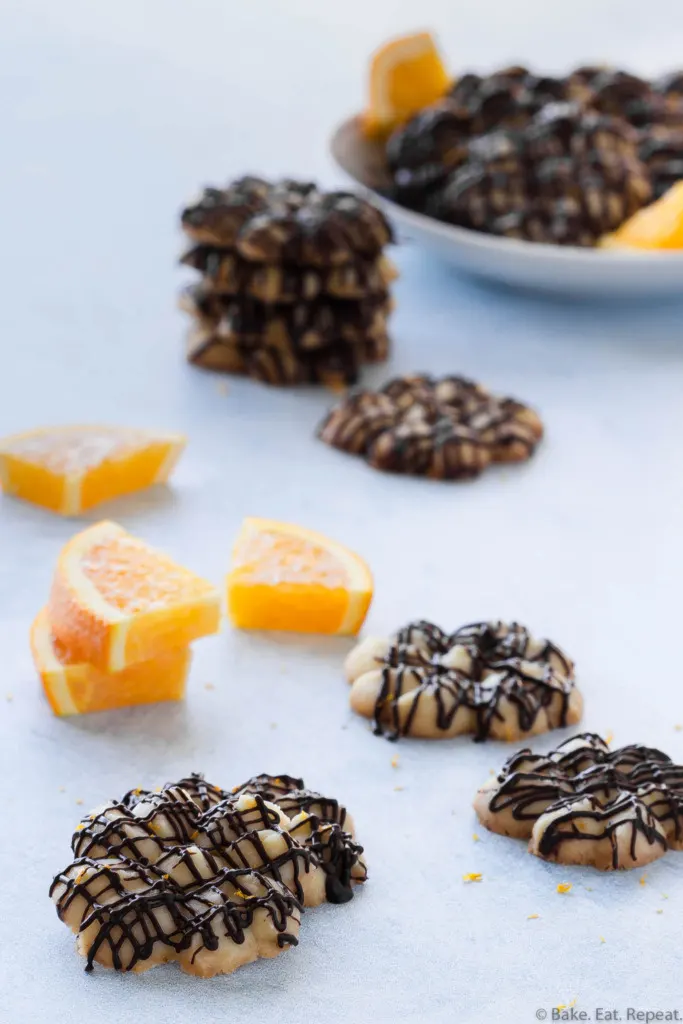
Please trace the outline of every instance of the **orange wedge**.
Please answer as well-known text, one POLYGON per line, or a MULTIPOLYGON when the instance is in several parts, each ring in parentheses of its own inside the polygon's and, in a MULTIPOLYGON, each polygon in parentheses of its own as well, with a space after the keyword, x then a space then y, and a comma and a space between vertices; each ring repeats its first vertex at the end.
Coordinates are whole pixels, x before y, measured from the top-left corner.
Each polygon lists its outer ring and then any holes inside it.
POLYGON ((683 249, 683 180, 675 184, 658 200, 635 213, 615 232, 602 238, 599 243, 602 248, 627 248, 660 250, 683 249))
POLYGON ((391 40, 378 49, 371 58, 369 82, 369 104, 362 120, 364 134, 373 137, 384 135, 425 107, 442 98, 450 85, 451 81, 442 61, 433 36, 427 32, 420 32, 391 40))
POLYGON ((160 657, 169 650, 184 647, 199 637, 219 631, 220 599, 215 587, 111 522, 102 522, 79 533, 68 542, 59 556, 48 605, 49 618, 53 634, 75 662, 87 662, 106 672, 119 672, 135 663, 160 657))
POLYGON ((188 648, 173 650, 151 661, 142 662, 116 673, 106 674, 86 663, 73 663, 65 649, 52 635, 47 609, 42 609, 31 627, 31 646, 34 662, 53 712, 60 716, 107 710, 154 702, 183 699, 192 654, 188 648))
POLYGON ((185 446, 185 438, 178 434, 168 434, 117 426, 65 426, 39 429, 0 439, 0 485, 7 493, 63 515, 76 515, 105 501, 160 483, 166 482, 185 446))
POLYGON ((356 634, 364 621, 372 598, 373 583, 369 568, 358 555, 329 538, 307 529, 266 519, 249 518, 244 521, 233 551, 233 564, 227 580, 228 610, 234 624, 242 629, 287 630, 297 632, 348 635, 356 634))

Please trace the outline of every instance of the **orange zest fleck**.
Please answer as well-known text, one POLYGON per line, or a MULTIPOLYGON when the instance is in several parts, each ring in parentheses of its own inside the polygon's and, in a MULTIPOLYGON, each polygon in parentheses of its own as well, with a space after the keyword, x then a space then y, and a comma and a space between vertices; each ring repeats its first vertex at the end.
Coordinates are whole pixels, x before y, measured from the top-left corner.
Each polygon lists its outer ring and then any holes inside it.
POLYGON ((482 881, 483 875, 480 873, 475 872, 462 875, 463 882, 469 883, 478 882, 482 881))
POLYGON ((558 883, 556 890, 558 894, 565 894, 569 893, 572 888, 572 883, 558 883))

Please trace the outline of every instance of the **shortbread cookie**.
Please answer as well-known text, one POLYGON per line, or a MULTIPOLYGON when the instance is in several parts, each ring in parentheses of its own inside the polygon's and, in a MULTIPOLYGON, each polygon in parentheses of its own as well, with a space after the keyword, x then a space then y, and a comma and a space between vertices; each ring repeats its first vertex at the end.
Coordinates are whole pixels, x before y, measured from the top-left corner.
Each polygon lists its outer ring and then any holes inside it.
POLYGON ((275 386, 289 386, 309 384, 322 384, 332 389, 356 384, 362 365, 383 361, 388 357, 390 342, 387 333, 379 334, 357 344, 334 341, 324 348, 295 355, 285 347, 272 345, 256 348, 228 341, 211 325, 200 323, 188 335, 186 352, 188 361, 205 369, 239 375, 245 375, 260 382, 275 386))
POLYGON ((590 864, 602 870, 626 869, 642 866, 662 856, 669 849, 683 849, 683 767, 674 764, 668 756, 656 749, 634 744, 612 751, 597 734, 585 733, 572 738, 547 755, 535 755, 527 748, 510 757, 497 777, 489 779, 478 791, 473 805, 480 820, 490 830, 509 836, 529 839, 529 852, 544 859, 566 864, 590 864))
POLYGON ((263 956, 271 957, 297 942, 302 905, 315 906, 326 900, 340 904, 352 898, 352 886, 368 876, 361 849, 344 825, 338 803, 304 789, 302 780, 275 776, 269 788, 257 778, 229 793, 205 782, 201 776, 193 775, 153 792, 137 789, 87 815, 77 827, 72 840, 74 862, 54 879, 50 893, 60 916, 78 936, 78 951, 87 958, 88 971, 96 963, 123 971, 141 971, 175 959, 185 971, 203 976, 230 972, 242 964, 263 956), (269 801, 261 794, 267 790, 275 798, 269 801))
POLYGON ((392 304, 386 293, 353 302, 324 299, 311 303, 303 302, 269 306, 246 298, 236 298, 208 293, 199 285, 185 289, 180 298, 181 308, 198 320, 215 324, 217 333, 225 343, 252 349, 265 348, 277 348, 295 354, 300 352, 321 349, 333 342, 360 343, 369 338, 386 335, 387 319, 392 304))
POLYGON ((331 411, 318 429, 318 435, 324 442, 347 452, 363 456, 375 469, 446 479, 474 478, 493 462, 523 461, 531 456, 543 434, 542 422, 533 410, 510 398, 498 398, 477 383, 455 376, 438 379, 427 376, 410 376, 391 380, 378 391, 363 390, 349 397, 331 411))
POLYGON ((354 300, 385 293, 398 274, 394 264, 384 255, 370 262, 362 260, 325 268, 256 263, 245 260, 234 251, 199 244, 181 256, 181 263, 202 272, 204 286, 218 294, 251 298, 264 303, 289 303, 315 300, 324 295, 339 299, 354 300))
POLYGON ((293 263, 312 266, 332 266, 353 262, 361 257, 371 260, 379 256, 383 248, 393 240, 392 231, 384 215, 374 206, 357 196, 346 192, 322 192, 313 184, 285 180, 271 184, 257 178, 240 178, 224 189, 206 188, 197 201, 182 211, 181 223, 185 233, 197 243, 233 248, 246 260, 267 263, 293 263))
POLYGON ((346 675, 352 686, 350 701, 355 712, 374 720, 374 733, 395 740, 405 735, 434 739, 472 733, 478 742, 489 738, 513 741, 580 721, 583 700, 575 685, 573 663, 557 646, 546 640, 535 640, 525 628, 515 623, 487 622, 470 624, 449 635, 431 623, 419 620, 403 629, 391 639, 367 637, 347 656, 346 675))

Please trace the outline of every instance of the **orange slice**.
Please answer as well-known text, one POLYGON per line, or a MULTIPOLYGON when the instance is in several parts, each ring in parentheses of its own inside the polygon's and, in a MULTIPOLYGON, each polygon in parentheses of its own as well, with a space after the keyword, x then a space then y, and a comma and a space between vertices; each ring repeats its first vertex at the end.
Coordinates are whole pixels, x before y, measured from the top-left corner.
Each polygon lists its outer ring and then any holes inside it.
POLYGON ((372 598, 373 582, 369 569, 360 557, 340 544, 311 530, 267 519, 249 518, 244 521, 233 551, 233 564, 227 580, 228 613, 237 627, 247 629, 282 630, 311 633, 355 635, 364 621, 372 598))
POLYGON ((427 32, 421 32, 391 40, 378 49, 371 58, 369 82, 369 104, 362 121, 363 132, 369 136, 385 135, 425 107, 443 97, 451 82, 450 78, 443 64, 433 36, 427 32))
POLYGON ((185 446, 185 438, 178 434, 168 434, 117 426, 65 426, 38 429, 0 440, 0 485, 7 493, 63 515, 76 515, 102 502, 160 483, 166 482, 185 446))
POLYGON ((614 248, 657 249, 662 250, 683 249, 683 180, 675 184, 658 200, 634 214, 615 232, 602 238, 599 243, 601 247, 614 248))
POLYGON ((102 522, 79 533, 68 542, 60 554, 53 580, 48 609, 53 634, 75 662, 87 662, 106 672, 118 672, 135 663, 160 657, 171 649, 184 647, 197 638, 219 631, 220 601, 215 587, 111 522, 102 522))
POLYGON ((106 710, 154 702, 183 699, 192 654, 188 648, 172 650, 154 660, 142 662, 116 673, 106 674, 86 663, 71 662, 67 651, 52 635, 47 608, 43 609, 33 623, 30 636, 33 658, 51 708, 56 715, 63 716, 106 710))

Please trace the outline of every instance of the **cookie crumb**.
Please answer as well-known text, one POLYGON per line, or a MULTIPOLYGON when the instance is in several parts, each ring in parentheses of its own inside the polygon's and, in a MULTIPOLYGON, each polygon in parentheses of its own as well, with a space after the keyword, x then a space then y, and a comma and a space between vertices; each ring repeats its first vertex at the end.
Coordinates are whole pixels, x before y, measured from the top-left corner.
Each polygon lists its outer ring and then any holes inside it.
POLYGON ((229 388, 227 382, 223 381, 218 381, 216 389, 218 393, 224 396, 229 393, 229 388))
POLYGON ((215 688, 214 684, 210 683, 206 683, 204 687, 206 691, 211 691, 215 689, 215 688))
POLYGON ((473 882, 480 882, 483 877, 481 873, 473 872, 475 873, 469 873, 462 876, 464 882, 468 883, 473 882))
POLYGON ((569 893, 572 888, 572 883, 560 883, 557 885, 556 892, 559 894, 565 894, 569 893))
POLYGON ((539 919, 540 915, 539 915, 535 913, 527 916, 527 920, 530 920, 539 919))
POLYGON ((395 792, 399 792, 404 790, 405 787, 403 786, 398 785, 393 787, 395 792))
POLYGON ((84 802, 83 799, 79 798, 80 799, 76 799, 75 803, 78 805, 83 805, 84 802))
POLYGON ((398 768, 399 763, 399 759, 398 755, 394 755, 391 760, 391 764, 392 768, 398 768))
POLYGON ((65 786, 61 786, 58 788, 58 792, 62 793, 66 791, 66 787, 65 786))
POLYGON ((683 730, 683 724, 676 724, 675 723, 674 728, 676 731, 680 731, 683 730))
POLYGON ((477 833, 473 833, 472 836, 473 841, 476 842, 480 841, 480 837, 477 833))

